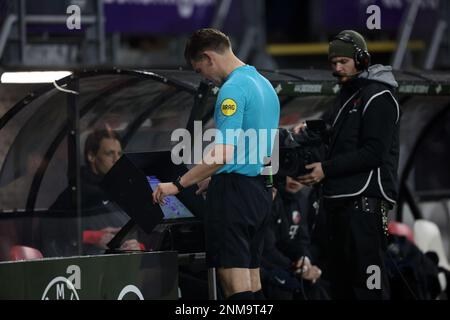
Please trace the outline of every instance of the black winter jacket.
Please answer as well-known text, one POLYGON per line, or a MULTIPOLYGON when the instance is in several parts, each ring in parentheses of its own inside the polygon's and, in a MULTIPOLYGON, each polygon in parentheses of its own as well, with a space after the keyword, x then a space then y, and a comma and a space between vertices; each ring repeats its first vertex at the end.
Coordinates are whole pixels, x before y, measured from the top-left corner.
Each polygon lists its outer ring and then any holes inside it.
POLYGON ((393 94, 396 83, 394 79, 393 86, 385 82, 359 77, 344 84, 332 108, 324 114, 323 119, 332 127, 326 159, 321 163, 325 176, 323 184, 323 193, 325 198, 343 198, 361 195, 371 197, 383 198, 394 204, 397 196, 397 173, 399 153, 399 127, 400 111, 399 106, 393 94))

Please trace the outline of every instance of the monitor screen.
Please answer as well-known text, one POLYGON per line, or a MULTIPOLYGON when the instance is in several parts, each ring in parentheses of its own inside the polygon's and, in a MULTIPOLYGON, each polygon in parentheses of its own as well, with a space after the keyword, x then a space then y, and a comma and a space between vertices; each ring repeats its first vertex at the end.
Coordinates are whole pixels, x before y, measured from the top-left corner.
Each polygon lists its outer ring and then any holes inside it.
MULTIPOLYGON (((178 198, 174 196, 165 196, 165 204, 160 206, 162 210, 164 215, 164 219, 192 218, 194 216, 178 198)), ((155 176, 147 176, 147 179, 152 191, 155 191, 159 183, 161 183, 159 179, 155 176)))

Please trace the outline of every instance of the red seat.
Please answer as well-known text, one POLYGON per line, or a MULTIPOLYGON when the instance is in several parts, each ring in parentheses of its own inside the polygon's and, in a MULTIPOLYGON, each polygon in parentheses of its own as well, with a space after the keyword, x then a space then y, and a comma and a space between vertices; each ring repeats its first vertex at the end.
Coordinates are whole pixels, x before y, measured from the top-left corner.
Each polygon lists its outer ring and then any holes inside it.
POLYGON ((16 245, 16 246, 11 247, 10 254, 10 260, 14 261, 21 260, 23 260, 42 259, 43 257, 42 253, 38 250, 34 248, 20 245, 16 245))
POLYGON ((414 235, 412 230, 407 224, 395 221, 391 221, 388 225, 388 230, 389 234, 406 237, 408 240, 414 243, 414 235))

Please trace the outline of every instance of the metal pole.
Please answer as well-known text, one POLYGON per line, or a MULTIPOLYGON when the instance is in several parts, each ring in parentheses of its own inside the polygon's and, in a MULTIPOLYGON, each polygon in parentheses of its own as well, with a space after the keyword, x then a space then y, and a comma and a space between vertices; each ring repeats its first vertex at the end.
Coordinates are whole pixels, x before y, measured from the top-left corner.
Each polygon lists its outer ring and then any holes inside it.
MULTIPOLYGON (((65 24, 67 20, 67 16, 63 15, 27 15, 25 18, 26 23, 33 24, 65 24)), ((97 17, 92 15, 88 16, 83 15, 81 20, 83 25, 97 23, 97 17)))
POLYGON ((25 62, 25 48, 27 40, 26 35, 26 23, 25 19, 26 11, 26 4, 25 0, 20 0, 19 5, 19 11, 18 15, 19 19, 19 39, 20 43, 19 48, 19 58, 21 63, 24 64, 25 62))
POLYGON ((395 52, 392 64, 393 69, 400 69, 402 65, 403 59, 405 55, 408 43, 415 21, 419 8, 420 4, 420 0, 416 0, 411 2, 402 22, 402 26, 401 26, 398 38, 398 43, 397 48, 395 52))
POLYGON ((445 30, 447 26, 447 22, 444 20, 440 20, 437 25, 435 30, 434 35, 429 48, 424 65, 424 69, 427 70, 432 70, 434 66, 436 59, 444 33, 445 30))
MULTIPOLYGON (((68 94, 67 97, 67 123, 69 128, 67 141, 68 153, 68 171, 67 173, 69 186, 72 192, 72 206, 76 211, 76 218, 78 254, 82 256, 82 242, 81 221, 82 217, 81 210, 81 187, 80 168, 81 164, 80 149, 80 113, 78 101, 78 95, 68 94)), ((79 80, 76 79, 68 83, 68 89, 79 92, 79 80)))
MULTIPOLYGON (((440 201, 443 207, 444 212, 445 212, 446 230, 450 230, 450 210, 448 204, 449 204, 448 199, 442 199, 440 201)), ((447 251, 447 256, 449 256, 450 252, 450 246, 448 246, 447 251)))
POLYGON ((114 65, 118 64, 119 60, 119 54, 121 39, 121 34, 118 32, 114 32, 111 37, 111 48, 110 55, 111 53, 111 58, 113 65, 114 65))
MULTIPOLYGON (((445 43, 446 45, 446 52, 443 57, 447 57, 443 60, 446 65, 450 65, 450 35, 447 31, 446 36, 447 34, 445 43)), ((450 21, 450 3, 447 1, 446 0, 443 4, 444 19, 447 21, 450 21)))
POLYGON ((13 26, 14 24, 17 20, 17 16, 12 14, 5 19, 3 26, 0 30, 0 59, 2 58, 3 52, 4 50, 13 26))
POLYGON ((415 199, 413 193, 409 187, 405 182, 404 191, 404 193, 405 199, 410 208, 412 214, 415 220, 416 219, 423 219, 423 218, 419 205, 415 199))
POLYGON ((103 0, 98 0, 97 3, 97 26, 96 30, 97 30, 98 52, 98 59, 100 64, 106 63, 105 62, 106 58, 105 57, 105 36, 104 19, 103 0))
POLYGON ((216 7, 215 13, 212 22, 211 27, 217 29, 221 30, 223 27, 226 18, 227 18, 230 8, 232 0, 221 0, 219 4, 216 7))

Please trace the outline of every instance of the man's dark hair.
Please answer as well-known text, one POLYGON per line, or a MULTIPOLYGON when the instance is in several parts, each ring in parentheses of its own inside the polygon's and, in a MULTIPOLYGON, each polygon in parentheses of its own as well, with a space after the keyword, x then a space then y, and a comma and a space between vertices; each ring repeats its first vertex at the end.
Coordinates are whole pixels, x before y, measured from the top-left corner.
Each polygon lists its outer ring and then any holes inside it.
POLYGON ((89 163, 88 158, 89 151, 90 152, 94 154, 97 154, 98 150, 99 150, 102 139, 111 139, 118 140, 120 144, 121 143, 120 136, 114 131, 112 130, 103 129, 99 130, 96 130, 90 133, 86 139, 85 143, 84 152, 85 159, 86 163, 89 163))
POLYGON ((197 61, 201 60, 202 56, 202 52, 206 50, 212 50, 221 53, 223 53, 226 49, 231 48, 231 43, 229 37, 220 31, 216 29, 210 28, 203 28, 205 29, 200 29, 194 32, 188 40, 185 47, 184 56, 186 61, 189 66, 192 60, 197 61))

